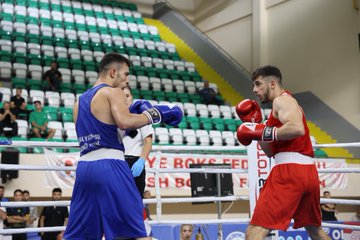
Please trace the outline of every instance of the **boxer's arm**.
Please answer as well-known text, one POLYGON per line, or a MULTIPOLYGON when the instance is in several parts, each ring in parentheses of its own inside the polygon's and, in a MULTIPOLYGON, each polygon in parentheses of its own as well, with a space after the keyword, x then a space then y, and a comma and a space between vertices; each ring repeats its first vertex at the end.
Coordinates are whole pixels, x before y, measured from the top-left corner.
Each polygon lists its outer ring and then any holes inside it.
POLYGON ((118 88, 115 88, 111 90, 114 91, 112 94, 108 95, 108 98, 110 105, 111 112, 115 121, 117 126, 121 129, 137 129, 149 124, 149 122, 148 117, 144 114, 131 114, 128 107, 126 103, 126 99, 122 90, 118 88))
POLYGON ((302 120, 302 113, 300 107, 295 99, 289 96, 282 96, 276 98, 273 103, 273 108, 275 115, 283 125, 277 129, 277 140, 287 140, 302 136, 305 134, 305 131, 302 120))
POLYGON ((273 156, 273 154, 270 147, 270 143, 268 142, 259 141, 259 146, 260 144, 261 148, 264 152, 269 158, 273 156))

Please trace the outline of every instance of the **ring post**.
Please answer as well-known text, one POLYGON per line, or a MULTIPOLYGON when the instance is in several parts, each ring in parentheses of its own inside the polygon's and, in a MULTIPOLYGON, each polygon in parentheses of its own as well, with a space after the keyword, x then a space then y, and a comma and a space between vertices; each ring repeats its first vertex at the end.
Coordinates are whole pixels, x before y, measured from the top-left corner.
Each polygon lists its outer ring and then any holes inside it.
POLYGON ((162 153, 160 147, 159 149, 156 153, 155 172, 155 191, 157 203, 156 204, 156 219, 159 220, 160 220, 162 213, 161 193, 160 190, 160 179, 159 175, 160 161, 162 153))
MULTIPOLYGON (((217 194, 218 197, 221 197, 221 182, 220 173, 217 173, 216 176, 217 194)), ((216 203, 217 205, 217 209, 218 219, 221 219, 222 217, 222 212, 221 201, 217 201, 216 203)), ((223 233, 222 224, 220 223, 218 223, 218 240, 223 240, 223 233)))

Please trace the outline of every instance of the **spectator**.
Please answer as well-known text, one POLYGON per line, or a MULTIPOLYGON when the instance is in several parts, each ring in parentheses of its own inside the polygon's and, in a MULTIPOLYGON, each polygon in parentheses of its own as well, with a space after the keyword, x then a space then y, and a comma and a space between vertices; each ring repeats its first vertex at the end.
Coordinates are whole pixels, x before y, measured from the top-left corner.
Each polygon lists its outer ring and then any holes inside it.
MULTIPOLYGON (((41 227, 67 226, 68 216, 68 211, 67 207, 63 206, 59 207, 44 207, 44 208, 40 216, 39 225, 41 227)), ((41 235, 41 239, 44 240, 62 240, 63 238, 64 231, 60 232, 42 232, 41 235)), ((62 196, 62 190, 59 188, 54 188, 52 192, 52 200, 55 201, 60 201, 62 196)))
MULTIPOLYGON (((146 219, 147 218, 150 220, 152 220, 150 216, 149 204, 145 204, 146 219)), ((143 195, 143 199, 147 199, 151 198, 151 194, 149 190, 145 190, 147 191, 144 191, 143 195)))
MULTIPOLYGON (((326 204, 321 204, 322 220, 325 221, 337 221, 335 214, 339 213, 338 212, 336 209, 336 204, 328 203, 326 204)), ((331 198, 331 195, 329 191, 324 191, 323 196, 325 198, 331 198)))
POLYGON ((210 104, 223 105, 224 103, 225 102, 221 99, 219 97, 214 89, 209 87, 209 83, 208 81, 204 81, 204 85, 203 89, 199 90, 198 93, 203 97, 205 104, 210 104))
MULTIPOLYGON (((30 217, 28 222, 26 222, 26 227, 31 227, 29 228, 35 227, 35 225, 34 223, 37 219, 37 207, 29 207, 30 211, 30 217)), ((30 201, 30 194, 28 190, 24 190, 23 193, 23 201, 30 201)))
MULTIPOLYGON (((30 211, 28 207, 15 207, 11 208, 6 208, 7 212, 7 220, 9 228, 25 228, 26 226, 26 222, 29 221, 30 217, 30 211)), ((14 201, 22 201, 23 196, 22 195, 22 190, 18 189, 14 191, 14 201)), ((26 233, 23 233, 19 234, 13 234, 12 237, 13 240, 25 240, 27 239, 27 235, 26 233)))
POLYGON ((3 93, 1 91, 0 93, 0 102, 2 102, 3 97, 3 93))
POLYGON ((22 119, 27 121, 28 119, 29 112, 26 108, 26 103, 25 99, 21 96, 22 92, 22 88, 16 88, 16 95, 12 97, 11 96, 10 102, 11 108, 16 110, 16 114, 17 119, 22 119))
POLYGON ((14 109, 10 109, 10 103, 5 101, 2 109, 0 109, 0 134, 4 134, 7 137, 12 137, 17 136, 18 132, 18 127, 16 121, 16 112, 14 109))
POLYGON ((58 91, 59 89, 60 83, 62 80, 62 75, 60 71, 59 73, 57 66, 57 62, 53 61, 50 66, 51 67, 50 70, 46 71, 44 75, 44 80, 46 80, 48 84, 48 86, 46 90, 51 91, 58 91))
POLYGON ((182 224, 180 228, 180 240, 190 240, 193 234, 193 225, 191 224, 182 224))
POLYGON ((44 135, 45 135, 47 139, 49 139, 53 137, 55 133, 55 129, 53 129, 47 128, 48 123, 48 119, 46 113, 43 111, 41 102, 40 101, 36 101, 34 102, 35 106, 35 110, 34 111, 30 113, 29 121, 32 127, 32 132, 36 137, 41 138, 43 134, 44 135))
MULTIPOLYGON (((6 220, 7 216, 6 210, 5 207, 0 207, 0 229, 3 229, 4 227, 4 220, 6 220)), ((0 186, 0 202, 8 202, 8 199, 6 198, 4 198, 4 192, 5 190, 3 186, 0 186)), ((0 240, 1 238, 2 234, 1 236, 0 234, 0 240)))

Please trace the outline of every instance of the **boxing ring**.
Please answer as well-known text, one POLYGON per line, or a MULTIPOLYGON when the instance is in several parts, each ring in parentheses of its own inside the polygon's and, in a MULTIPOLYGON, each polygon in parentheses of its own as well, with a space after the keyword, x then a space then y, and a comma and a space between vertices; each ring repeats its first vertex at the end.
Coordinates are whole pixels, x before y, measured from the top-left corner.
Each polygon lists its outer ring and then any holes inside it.
MULTIPOLYGON (((221 202, 230 202, 249 200, 249 196, 243 195, 208 197, 198 197, 194 198, 190 197, 178 198, 163 198, 161 195, 159 180, 160 175, 166 173, 237 173, 248 173, 248 170, 240 169, 222 169, 194 168, 172 169, 160 168, 160 161, 155 161, 155 167, 146 169, 147 173, 154 173, 155 194, 155 198, 151 199, 144 199, 144 203, 149 204, 156 204, 156 219, 148 222, 152 225, 161 224, 219 224, 219 232, 218 239, 222 239, 221 224, 230 223, 249 223, 250 218, 221 219, 221 202), (163 219, 162 208, 162 204, 167 203, 192 203, 195 202, 213 202, 217 203, 218 209, 218 219, 209 219, 205 220, 201 219, 196 220, 192 219, 174 220, 167 220, 163 219)), ((153 152, 155 152, 157 157, 156 159, 160 159, 161 155, 165 152, 200 151, 214 151, 218 152, 227 151, 238 151, 239 147, 191 146, 153 146, 153 152)), ((55 148, 78 148, 78 142, 48 142, 26 141, 0 141, 1 147, 25 147, 30 148, 34 147, 55 148)), ((53 166, 15 165, 9 164, 0 164, 0 170, 44 171, 75 171, 77 167, 53 166)), ((56 206, 69 206, 71 201, 30 201, 28 202, 0 202, 0 207, 33 207, 56 206)), ((0 229, 0 235, 9 234, 37 232, 52 232, 66 230, 63 225, 58 227, 27 228, 19 229, 0 229)), ((360 200, 336 199, 331 199, 321 198, 319 203, 324 204, 328 203, 348 205, 360 205, 360 200)), ((342 169, 336 168, 330 168, 326 169, 318 169, 318 173, 360 173, 360 168, 346 168, 342 169)), ((330 228, 332 227, 340 229, 349 229, 355 231, 360 231, 360 225, 340 224, 323 222, 321 226, 330 228)), ((358 147, 360 147, 360 143, 339 143, 335 144, 318 144, 313 147, 315 148, 358 147)), ((253 176, 249 173, 249 179, 253 176)))

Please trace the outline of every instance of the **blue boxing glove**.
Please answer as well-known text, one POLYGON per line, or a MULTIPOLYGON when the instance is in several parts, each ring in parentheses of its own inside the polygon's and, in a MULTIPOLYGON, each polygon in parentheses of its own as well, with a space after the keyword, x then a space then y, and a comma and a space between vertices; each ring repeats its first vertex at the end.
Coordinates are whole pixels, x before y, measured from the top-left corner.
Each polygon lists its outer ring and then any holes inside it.
POLYGON ((154 105, 153 108, 147 110, 143 112, 148 118, 150 123, 153 124, 158 124, 162 122, 163 122, 168 125, 175 126, 177 126, 181 121, 183 117, 183 113, 181 108, 180 107, 175 105, 170 104, 168 105, 154 105))
POLYGON ((145 159, 140 157, 133 165, 131 169, 132 174, 134 177, 138 177, 140 175, 144 168, 145 164, 145 159))
POLYGON ((133 102, 129 108, 130 113, 139 114, 140 114, 146 110, 147 110, 153 107, 152 105, 149 101, 145 100, 137 100, 133 102))

